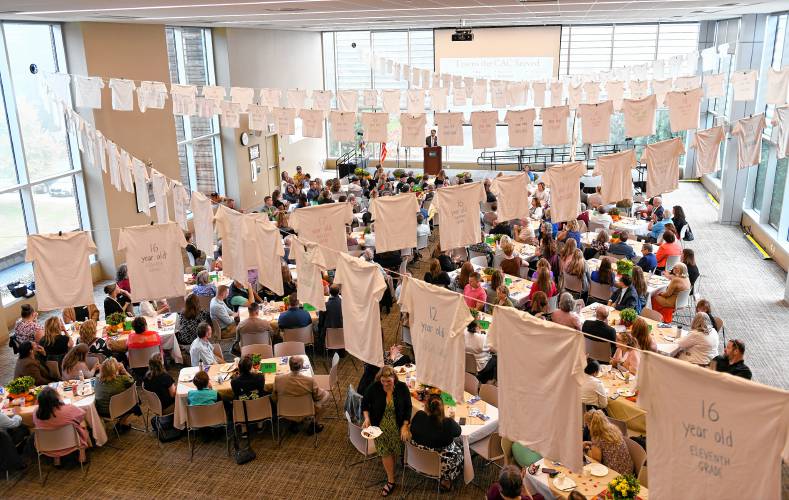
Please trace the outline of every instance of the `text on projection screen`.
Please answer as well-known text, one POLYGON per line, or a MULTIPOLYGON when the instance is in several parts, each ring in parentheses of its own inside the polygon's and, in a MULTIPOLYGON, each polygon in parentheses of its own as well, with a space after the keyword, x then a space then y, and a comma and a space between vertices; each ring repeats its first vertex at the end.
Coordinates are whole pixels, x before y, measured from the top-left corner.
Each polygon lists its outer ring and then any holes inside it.
POLYGON ((447 73, 468 77, 510 81, 536 80, 549 79, 553 76, 553 57, 480 57, 476 58, 440 58, 440 72, 447 73))

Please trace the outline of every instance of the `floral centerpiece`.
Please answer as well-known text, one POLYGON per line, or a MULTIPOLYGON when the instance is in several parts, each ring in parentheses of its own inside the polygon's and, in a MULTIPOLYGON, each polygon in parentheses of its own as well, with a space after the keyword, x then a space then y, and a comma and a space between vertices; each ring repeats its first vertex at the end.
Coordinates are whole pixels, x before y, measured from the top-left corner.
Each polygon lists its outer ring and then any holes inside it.
POLYGON ((113 313, 106 317, 107 330, 111 332, 118 332, 123 331, 124 322, 126 317, 122 312, 117 312, 113 313))
POLYGON ((613 221, 619 221, 621 218, 621 214, 619 209, 615 207, 611 209, 609 213, 613 221))
POLYGON ((626 308, 620 312, 620 318, 623 324, 628 327, 635 321, 638 316, 637 312, 632 308, 626 308))
POLYGON ((395 179, 400 179, 400 177, 402 177, 406 175, 406 173, 404 169, 398 169, 400 168, 393 170, 393 174, 392 174, 395 179))
POLYGON ((621 240, 622 232, 618 230, 613 232, 612 231, 610 239, 612 244, 615 243, 619 243, 621 240))
POLYGON ((198 276, 196 275, 203 271, 206 270, 205 266, 199 265, 197 266, 192 266, 191 272, 193 277, 194 277, 198 276))
POLYGON ((633 267, 634 265, 632 261, 628 259, 619 259, 616 264, 617 274, 622 275, 632 276, 633 267))
POLYGON ((253 365, 253 369, 258 370, 259 370, 262 359, 261 355, 259 354, 252 354, 251 356, 251 360, 253 365))
POLYGON ((608 492, 613 500, 635 500, 640 490, 640 485, 637 479, 631 474, 627 474, 614 478, 608 485, 608 492))
POLYGON ((35 381, 33 377, 29 376, 23 376, 14 379, 6 385, 6 390, 10 399, 13 400, 19 398, 24 398, 27 400, 31 400, 35 397, 30 392, 31 388, 35 387, 35 381))
POLYGON ((357 167, 354 171, 354 175, 357 177, 362 178, 371 177, 371 175, 366 169, 361 167, 357 167))

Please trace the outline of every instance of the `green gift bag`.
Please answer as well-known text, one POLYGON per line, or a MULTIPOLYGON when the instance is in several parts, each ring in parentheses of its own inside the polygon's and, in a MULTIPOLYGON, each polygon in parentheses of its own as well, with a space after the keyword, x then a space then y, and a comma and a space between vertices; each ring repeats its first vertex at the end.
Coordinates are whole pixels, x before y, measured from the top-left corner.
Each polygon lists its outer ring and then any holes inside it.
POLYGON ((277 368, 276 363, 270 363, 266 362, 268 363, 262 363, 260 367, 260 372, 265 373, 276 373, 277 368))

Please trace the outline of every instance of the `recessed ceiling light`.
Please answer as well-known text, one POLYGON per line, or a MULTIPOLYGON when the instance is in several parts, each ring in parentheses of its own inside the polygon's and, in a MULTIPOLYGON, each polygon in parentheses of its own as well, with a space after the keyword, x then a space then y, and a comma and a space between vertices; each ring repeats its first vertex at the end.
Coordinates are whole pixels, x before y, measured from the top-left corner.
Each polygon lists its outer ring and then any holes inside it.
POLYGON ((738 3, 724 3, 726 4, 721 4, 721 7, 731 7, 741 5, 738 3))

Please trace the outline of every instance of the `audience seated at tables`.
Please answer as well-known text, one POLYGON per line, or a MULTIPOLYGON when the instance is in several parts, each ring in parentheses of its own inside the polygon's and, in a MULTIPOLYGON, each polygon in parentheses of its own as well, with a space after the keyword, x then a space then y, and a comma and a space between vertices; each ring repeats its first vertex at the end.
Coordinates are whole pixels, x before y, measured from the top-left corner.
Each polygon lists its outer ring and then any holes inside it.
POLYGON ((686 336, 679 339, 677 343, 679 348, 676 354, 676 358, 695 364, 704 366, 708 365, 717 354, 719 341, 718 334, 714 327, 709 326, 705 313, 696 313, 690 325, 690 332, 686 336))
POLYGON ((588 358, 586 366, 584 370, 585 374, 580 389, 581 403, 586 406, 601 409, 606 408, 608 403, 608 393, 602 382, 598 377, 600 372, 600 363, 594 359, 588 358))
POLYGON ((752 379, 752 373, 750 369, 744 362, 745 345, 744 342, 738 339, 730 339, 727 343, 724 349, 724 354, 715 357, 712 361, 712 365, 716 371, 721 372, 728 373, 732 375, 748 379, 752 379))
POLYGON ((122 313, 128 315, 130 314, 131 298, 128 292, 124 290, 114 283, 112 283, 105 286, 104 289, 106 296, 103 304, 105 319, 115 313, 122 313))
POLYGON ((671 279, 668 285, 664 290, 654 293, 652 297, 652 309, 662 314, 664 322, 668 323, 672 322, 677 299, 680 293, 690 289, 690 282, 688 278, 687 267, 682 263, 676 263, 668 276, 671 279))
POLYGON ((514 224, 512 230, 512 239, 517 242, 536 246, 540 243, 535 236, 534 232, 529 225, 528 220, 521 220, 519 224, 514 224))
MULTIPOLYGON (((266 287, 262 287, 260 294, 255 293, 256 299, 264 298, 270 301, 281 301, 285 297, 296 291, 297 287, 289 267, 285 262, 281 266, 281 273, 283 285, 283 293, 281 294, 276 293, 266 287)), ((262 300, 255 300, 258 302, 262 302, 262 300)), ((287 236, 285 241, 289 241, 287 236)))
POLYGON ((638 211, 642 218, 648 219, 652 216, 655 216, 660 221, 663 217, 664 208, 662 205, 662 198, 658 197, 654 197, 647 205, 648 206, 638 211))
POLYGON ((487 225, 492 227, 492 226, 496 225, 497 221, 497 216, 496 212, 497 208, 497 203, 493 202, 489 211, 484 212, 482 218, 482 222, 487 225))
POLYGON ((258 399, 270 393, 265 390, 265 379, 263 373, 252 373, 253 362, 250 355, 242 357, 238 364, 238 370, 239 374, 231 380, 231 386, 234 395, 234 399, 243 399, 247 400, 258 399))
POLYGON ((520 470, 516 465, 505 465, 501 471, 497 482, 492 483, 486 494, 486 500, 544 500, 543 494, 537 493, 532 494, 526 483, 522 477, 527 473, 527 469, 520 470))
POLYGON ((24 470, 26 467, 26 447, 30 433, 26 425, 23 425, 22 417, 18 414, 13 414, 0 411, 0 466, 3 470, 8 471, 24 470), (5 433, 5 437, 1 436, 5 433))
POLYGON ((166 414, 172 411, 176 395, 176 385, 173 378, 164 368, 161 355, 157 354, 150 358, 148 365, 148 370, 144 376, 142 382, 142 387, 146 390, 155 393, 160 401, 162 410, 166 414))
POLYGON ((501 247, 504 257, 500 265, 501 271, 505 274, 518 277, 519 276, 522 263, 520 256, 514 252, 514 245, 510 242, 501 245, 501 247))
POLYGON ((427 399, 423 410, 418 410, 411 420, 410 430, 412 435, 411 443, 419 448, 438 452, 440 456, 440 489, 445 492, 450 491, 453 481, 461 474, 463 467, 463 448, 455 439, 459 437, 462 431, 460 426, 454 419, 454 411, 450 409, 450 416, 446 417, 444 405, 440 395, 431 394, 427 399))
POLYGON ((648 228, 650 231, 649 235, 645 239, 649 242, 656 243, 659 241, 665 230, 666 225, 672 222, 670 210, 665 210, 662 215, 662 218, 659 218, 655 215, 653 215, 654 222, 648 223, 648 228))
POLYGON ((158 315, 163 314, 169 312, 169 306, 166 301, 149 301, 145 300, 140 302, 140 315, 146 317, 155 319, 158 315))
POLYGON ((611 360, 612 368, 623 369, 632 374, 637 375, 640 359, 640 353, 638 350, 638 344, 634 337, 629 332, 622 332, 617 335, 617 341, 619 344, 611 360))
POLYGON ((454 271, 456 268, 456 266, 452 259, 449 255, 447 251, 441 249, 440 244, 438 244, 432 256, 438 260, 441 266, 441 270, 448 273, 454 271))
POLYGON ((226 305, 225 300, 228 296, 229 292, 228 286, 220 285, 217 290, 217 295, 211 299, 209 307, 210 318, 217 321, 222 331, 221 332, 220 338, 228 338, 235 336, 236 326, 235 320, 238 316, 238 313, 233 311, 226 305))
POLYGON ((674 235, 675 239, 679 241, 679 235, 673 223, 674 222, 670 222, 665 224, 663 232, 658 240, 657 244, 662 244, 664 240, 666 234, 670 233, 674 235))
POLYGON ((211 365, 219 363, 224 363, 223 357, 214 351, 214 346, 210 341, 212 337, 212 328, 210 324, 204 322, 199 325, 197 329, 197 336, 192 343, 189 350, 191 363, 192 367, 197 366, 202 362, 205 365, 211 365))
POLYGON ((564 230, 560 231, 557 235, 557 241, 563 241, 571 239, 575 240, 577 248, 582 248, 581 235, 579 228, 579 224, 577 220, 571 220, 566 223, 564 230))
MULTIPOLYGON (((128 373, 122 364, 113 358, 107 358, 101 365, 99 376, 94 388, 95 392, 95 404, 98 414, 103 417, 109 418, 110 414, 110 401, 112 397, 123 392, 134 384, 134 380, 128 373)), ((119 418, 117 425, 119 431, 127 431, 131 428, 128 422, 132 415, 141 415, 142 413, 138 405, 137 405, 128 412, 119 418)))
MULTIPOLYGON (((495 288, 496 293, 495 297, 492 303, 495 306, 514 307, 513 303, 509 297, 509 291, 506 285, 502 284, 495 288)), ((491 310, 492 313, 492 307, 491 310)))
POLYGON ((644 307, 646 307, 648 299, 648 289, 647 280, 642 269, 638 266, 634 266, 632 274, 632 283, 638 297, 638 304, 635 308, 639 314, 644 307))
POLYGON ((211 405, 220 401, 221 399, 217 391, 213 389, 211 383, 209 375, 204 370, 198 370, 191 381, 196 388, 187 392, 187 402, 189 406, 204 406, 211 405))
POLYGON ((210 280, 210 274, 206 269, 198 273, 196 277, 196 283, 192 289, 191 293, 197 296, 203 296, 214 297, 217 293, 216 287, 210 280))
POLYGON ((184 346, 189 346, 197 336, 197 328, 200 323, 210 321, 210 317, 207 311, 201 310, 198 296, 191 292, 185 299, 185 305, 183 311, 177 318, 175 328, 175 334, 178 344, 184 346))
POLYGON ((629 234, 626 232, 622 232, 620 235, 620 241, 617 243, 612 243, 608 248, 607 253, 612 254, 619 256, 623 256, 629 259, 634 259, 636 255, 634 249, 627 242, 629 238, 629 234))
POLYGON ((607 253, 609 249, 609 234, 607 230, 601 229, 592 241, 589 247, 584 250, 584 259, 590 259, 596 256, 601 256, 607 253))
POLYGON ((145 349, 150 347, 159 346, 161 352, 161 339, 157 331, 148 330, 147 321, 143 316, 137 316, 132 321, 132 331, 128 336, 127 343, 127 347, 129 351, 137 349, 145 349))
MULTIPOLYGON (((531 197, 531 205, 529 209, 529 215, 530 219, 535 220, 541 220, 543 217, 543 209, 540 203, 540 200, 536 197, 531 197)), ((528 223, 525 227, 528 228, 528 223)))
POLYGON ((231 284, 229 290, 229 296, 227 300, 232 310, 237 311, 239 307, 245 307, 254 302, 263 302, 249 284, 244 285, 235 279, 231 284))
POLYGON ((62 315, 64 323, 68 324, 76 322, 83 322, 90 319, 95 321, 99 321, 100 313, 95 304, 89 304, 87 305, 63 308, 62 315))
POLYGON ((608 303, 608 305, 619 311, 629 308, 635 309, 638 312, 640 312, 640 301, 636 290, 633 284, 631 276, 626 275, 622 275, 619 280, 615 283, 616 288, 611 297, 608 303))
POLYGON ((325 334, 326 328, 343 328, 342 298, 340 295, 340 285, 332 284, 329 289, 329 298, 327 299, 325 304, 326 310, 319 313, 319 330, 325 334))
POLYGON ((43 327, 37 322, 38 312, 29 304, 23 304, 21 307, 20 317, 16 322, 13 329, 16 341, 20 344, 26 342, 37 342, 44 334, 43 327))
MULTIPOLYGON (((86 463, 86 450, 89 445, 88 432, 83 425, 85 418, 85 410, 70 404, 65 404, 61 399, 58 391, 50 387, 44 387, 37 397, 37 407, 33 417, 34 428, 46 430, 55 430, 65 426, 72 426, 76 431, 79 438, 79 462, 86 463)), ((48 451, 46 455, 55 456, 54 460, 55 466, 60 465, 60 458, 74 452, 78 448, 68 448, 57 451, 48 451)))
POLYGON ((189 231, 184 231, 184 238, 187 243, 185 250, 193 258, 192 262, 196 263, 201 262, 200 258, 205 256, 201 252, 196 246, 193 241, 193 234, 189 231))
POLYGON ((584 414, 584 421, 589 430, 591 440, 584 443, 584 452, 593 460, 597 461, 612 470, 620 474, 632 474, 634 470, 634 464, 626 442, 627 436, 624 436, 617 426, 613 424, 601 410, 590 410, 584 414))
POLYGON ((613 222, 613 218, 609 215, 605 206, 599 206, 596 214, 592 214, 589 219, 590 223, 593 223, 601 226, 605 229, 608 229, 613 222))
POLYGON ((630 333, 636 341, 639 349, 644 351, 657 352, 657 345, 653 337, 650 332, 650 328, 647 322, 642 317, 638 317, 632 324, 630 333))
POLYGON ((583 253, 580 249, 576 248, 573 252, 567 265, 564 270, 565 275, 568 275, 577 278, 582 283, 582 296, 585 296, 589 288, 589 276, 588 265, 586 261, 583 257, 583 253))
POLYGON ((479 273, 473 272, 469 277, 468 284, 463 288, 463 292, 465 303, 470 309, 481 310, 484 308, 487 298, 487 294, 484 288, 482 287, 480 282, 481 278, 479 273))
MULTIPOLYGON (((500 269, 494 269, 491 275, 489 275, 489 279, 488 286, 483 288, 486 294, 486 302, 491 303, 495 302, 497 295, 497 288, 503 284, 504 284, 504 276, 500 269)), ((479 283, 482 285, 482 282, 479 283)))
POLYGON ((92 377, 97 369, 98 365, 93 368, 89 368, 87 362, 87 355, 90 349, 84 344, 80 344, 75 346, 67 353, 63 359, 61 369, 63 380, 78 380, 82 376, 87 379, 92 377))
POLYGON ((705 299, 701 299, 696 303, 695 312, 698 313, 704 313, 707 321, 708 326, 717 329, 717 326, 715 320, 716 319, 713 315, 711 311, 711 305, 709 301, 705 299))
POLYGON ((539 270, 543 268, 548 271, 550 279, 554 281, 554 276, 549 262, 545 258, 540 258, 537 262, 536 269, 531 275, 530 281, 536 281, 538 276, 539 270))
POLYGON ((639 260, 637 264, 643 271, 648 272, 652 272, 656 269, 657 265, 657 258, 653 252, 653 248, 652 244, 648 243, 644 243, 642 246, 642 256, 639 260))
POLYGON ((695 292, 693 292, 696 281, 700 275, 698 267, 696 264, 695 254, 694 250, 685 247, 682 251, 680 262, 686 265, 688 272, 688 278, 690 282, 691 286, 692 294, 695 292))
POLYGON ((611 354, 613 355, 616 349, 616 333, 615 329, 608 324, 609 308, 603 305, 598 305, 595 311, 595 319, 587 320, 583 322, 581 330, 585 335, 586 338, 596 342, 604 340, 610 342, 611 354))
POLYGON ((548 299, 545 293, 541 291, 537 291, 531 296, 531 300, 529 306, 529 313, 537 318, 550 320, 550 308, 548 303, 548 299))
POLYGON ((105 340, 101 336, 97 336, 97 323, 93 320, 89 320, 82 323, 79 328, 79 339, 78 344, 84 344, 88 346, 89 352, 91 354, 100 354, 106 357, 114 356, 114 354, 108 346, 105 340))
POLYGON ((52 316, 46 320, 44 327, 44 335, 39 341, 39 345, 44 348, 48 360, 54 360, 60 363, 65 355, 73 345, 73 341, 65 332, 65 327, 60 318, 56 316, 52 316))
POLYGON ((577 330, 581 332, 582 326, 582 320, 580 315, 574 310, 576 304, 575 300, 571 294, 567 292, 561 294, 558 303, 558 307, 551 315, 551 321, 577 330))
POLYGON ((554 281, 551 278, 549 272, 545 267, 537 270, 537 277, 530 289, 529 297, 529 301, 532 301, 536 293, 540 292, 544 293, 547 299, 551 298, 557 294, 557 288, 554 281))
POLYGON ((601 262, 597 270, 591 272, 590 279, 597 283, 607 285, 613 289, 616 282, 616 273, 614 270, 610 259, 604 258, 599 261, 601 262))
POLYGON ((443 270, 439 259, 433 258, 430 262, 430 266, 429 271, 424 274, 424 281, 431 284, 448 288, 451 283, 451 279, 448 273, 444 270, 443 270))
POLYGON ((544 207, 548 205, 550 198, 549 192, 546 191, 546 187, 545 183, 541 181, 537 185, 537 190, 533 193, 533 198, 538 200, 541 204, 544 207))
POLYGON ((578 248, 577 244, 574 239, 572 239, 564 243, 559 253, 560 265, 560 269, 562 273, 566 272, 567 268, 574 257, 575 252, 578 248))
POLYGON ((300 306, 297 293, 292 293, 289 297, 289 309, 281 313, 278 318, 278 330, 302 328, 310 325, 312 321, 309 313, 302 308, 300 306))
POLYGON ((45 358, 46 354, 43 348, 37 344, 26 341, 20 344, 18 350, 18 359, 15 366, 13 377, 16 378, 25 376, 29 376, 33 378, 36 385, 45 385, 51 382, 59 380, 56 373, 51 373, 48 367, 45 363, 45 358))
POLYGON ((492 355, 487 344, 487 335, 478 331, 478 326, 476 321, 472 321, 467 326, 465 333, 465 352, 474 355, 476 363, 476 372, 482 371, 491 359, 492 355))
POLYGON ((681 244, 677 241, 673 233, 666 233, 664 236, 664 242, 660 245, 656 254, 657 266, 657 271, 662 271, 666 266, 667 258, 670 256, 681 256, 682 252, 681 244))
MULTIPOLYGON (((319 423, 320 419, 326 408, 330 398, 330 394, 326 391, 318 386, 317 381, 311 376, 304 373, 304 366, 305 356, 290 356, 289 361, 290 373, 276 375, 274 383, 274 390, 271 398, 275 402, 282 398, 291 397, 298 397, 310 394, 314 402, 315 418, 315 432, 321 432, 323 429, 323 425, 319 423)), ((310 436, 313 432, 312 426, 308 426, 306 431, 310 436)), ((290 429, 294 430, 296 426, 292 425, 290 429)))
POLYGON ((675 205, 672 209, 673 216, 672 218, 673 224, 676 229, 677 236, 680 237, 682 233, 682 229, 687 225, 687 220, 685 215, 684 210, 681 206, 675 205))
POLYGON ((549 236, 542 238, 534 256, 530 257, 530 263, 537 262, 542 258, 549 262, 553 280, 557 280, 561 271, 560 262, 560 257, 555 240, 554 240, 549 236))

